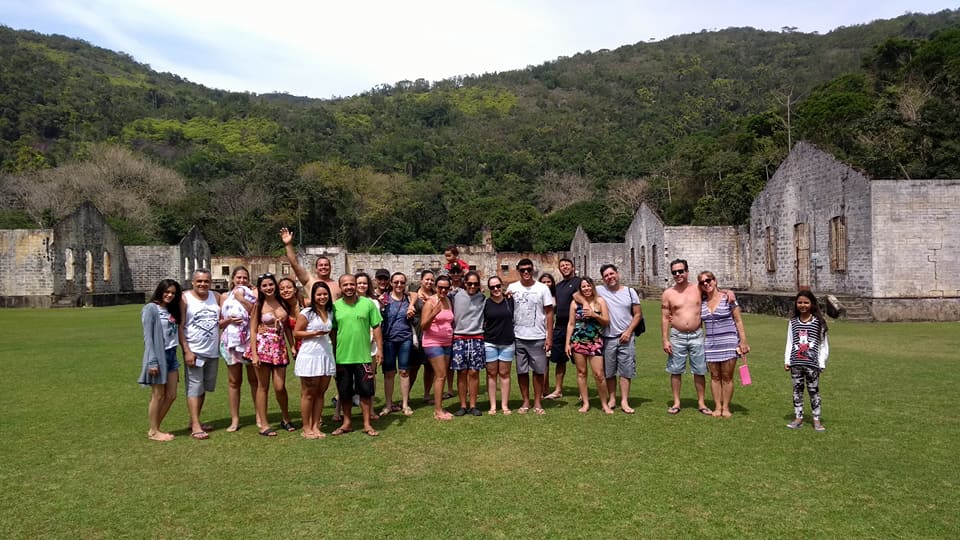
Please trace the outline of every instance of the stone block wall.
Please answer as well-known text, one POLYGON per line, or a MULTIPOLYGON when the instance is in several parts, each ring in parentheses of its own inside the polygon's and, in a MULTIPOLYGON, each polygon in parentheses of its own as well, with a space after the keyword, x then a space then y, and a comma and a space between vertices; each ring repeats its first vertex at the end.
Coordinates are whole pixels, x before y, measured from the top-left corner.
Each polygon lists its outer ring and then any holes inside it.
POLYGON ((672 284, 672 278, 668 271, 669 260, 682 259, 687 261, 691 273, 688 279, 693 280, 698 272, 709 270, 713 272, 721 288, 746 289, 749 285, 747 255, 742 249, 741 234, 746 234, 748 229, 729 226, 682 226, 665 228, 665 245, 670 255, 664 264, 664 273, 668 284, 672 284))
POLYGON ((91 202, 85 202, 74 212, 53 226, 52 252, 54 257, 52 268, 54 294, 59 297, 73 297, 83 294, 117 293, 133 291, 133 283, 124 248, 117 235, 97 208, 91 202), (73 272, 67 270, 68 262, 71 268, 73 272))
POLYGON ((175 246, 125 246, 124 251, 131 270, 132 286, 134 291, 152 294, 159 282, 163 279, 174 279, 180 281, 182 277, 178 263, 180 250, 175 246))
POLYGON ((871 186, 871 204, 873 208, 872 238, 873 260, 873 298, 912 297, 945 297, 960 298, 960 180, 875 180, 871 186))
POLYGON ((809 144, 802 141, 796 145, 764 189, 755 199, 751 208, 749 265, 750 275, 748 282, 755 290, 778 291, 794 291, 803 285, 819 291, 862 296, 872 292, 870 181, 862 174, 809 144), (831 270, 830 219, 843 216, 846 230, 846 271, 831 270), (809 259, 800 270, 800 276, 807 275, 806 283, 799 283, 798 266, 803 260, 798 258, 796 244, 796 224, 806 224, 808 228, 809 259), (768 229, 775 268, 769 270, 767 259, 768 229))
POLYGON ((53 231, 49 229, 19 230, 0 230, 0 296, 43 296, 48 297, 54 293, 53 269, 54 256, 52 251, 53 231))
POLYGON ((636 213, 625 235, 625 248, 628 265, 621 270, 621 276, 624 281, 632 285, 643 287, 663 288, 664 283, 663 279, 666 267, 663 255, 666 243, 663 222, 647 204, 643 203, 636 213))

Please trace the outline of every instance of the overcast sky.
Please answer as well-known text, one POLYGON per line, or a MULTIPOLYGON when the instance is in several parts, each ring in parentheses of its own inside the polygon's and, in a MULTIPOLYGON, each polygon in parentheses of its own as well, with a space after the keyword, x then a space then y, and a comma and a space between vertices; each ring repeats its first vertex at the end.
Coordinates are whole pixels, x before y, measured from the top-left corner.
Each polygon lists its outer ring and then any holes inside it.
POLYGON ((125 52, 156 70, 171 72, 208 87, 264 93, 277 91, 320 98, 355 95, 380 84, 420 78, 434 81, 454 76, 518 69, 588 50, 613 49, 623 45, 709 29, 749 26, 776 31, 787 25, 804 32, 826 33, 839 26, 849 26, 913 12, 928 13, 957 8, 956 1, 918 0, 694 1, 632 0, 422 0, 259 1, 237 0, 0 0, 0 25, 76 37, 105 48, 125 52))

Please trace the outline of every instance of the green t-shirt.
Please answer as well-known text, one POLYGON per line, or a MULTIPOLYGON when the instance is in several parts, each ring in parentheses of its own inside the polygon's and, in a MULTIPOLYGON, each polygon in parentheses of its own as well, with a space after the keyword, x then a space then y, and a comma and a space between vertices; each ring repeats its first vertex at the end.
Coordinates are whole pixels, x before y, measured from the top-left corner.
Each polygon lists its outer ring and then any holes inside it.
POLYGON ((336 329, 336 345, 335 360, 337 364, 358 364, 371 362, 371 329, 380 325, 382 318, 378 307, 375 302, 368 298, 360 297, 354 305, 347 304, 342 298, 334 302, 334 325, 336 329))

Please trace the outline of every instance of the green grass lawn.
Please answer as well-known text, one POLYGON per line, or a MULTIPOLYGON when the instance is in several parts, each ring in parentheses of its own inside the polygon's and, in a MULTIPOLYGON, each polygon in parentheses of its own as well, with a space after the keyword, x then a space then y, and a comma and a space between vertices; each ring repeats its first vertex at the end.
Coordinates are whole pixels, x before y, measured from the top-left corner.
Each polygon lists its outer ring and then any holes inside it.
MULTIPOLYGON (((636 415, 577 414, 574 372, 567 375, 563 400, 547 404, 547 415, 463 417, 447 423, 433 420, 429 407, 414 400, 415 416, 392 415, 376 424, 382 435, 374 440, 359 433, 311 442, 284 432, 272 440, 257 436, 247 389, 242 394, 243 429, 229 435, 225 369, 221 369, 217 392, 208 395, 204 418, 218 426, 207 442, 189 439, 183 390, 163 426, 179 436, 169 444, 146 439, 148 391, 135 383, 141 365, 142 345, 138 306, 74 310, 0 310, 0 356, 6 369, 0 381, 0 534, 4 537, 277 537, 520 538, 673 537, 957 537, 960 532, 960 437, 955 409, 960 377, 960 325, 953 323, 862 324, 831 321, 831 360, 821 380, 825 433, 783 427, 792 416, 790 380, 782 365, 786 320, 745 315, 754 385, 735 390, 733 419, 716 419, 696 413, 692 378, 684 376, 683 411, 675 417, 665 413, 671 396, 659 340, 658 305, 645 303, 649 331, 638 342, 638 375, 631 394, 636 415)), ((299 426, 299 381, 288 370, 291 408, 299 426)), ((324 432, 333 429, 326 407, 324 432)), ((271 394, 271 420, 279 420, 271 394)))

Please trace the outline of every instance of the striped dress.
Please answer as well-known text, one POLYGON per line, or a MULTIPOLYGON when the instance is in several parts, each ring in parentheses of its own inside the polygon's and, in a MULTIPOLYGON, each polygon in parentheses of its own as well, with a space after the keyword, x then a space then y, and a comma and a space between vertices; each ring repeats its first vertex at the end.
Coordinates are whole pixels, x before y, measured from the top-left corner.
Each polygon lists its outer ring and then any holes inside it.
POLYGON ((737 307, 737 303, 729 304, 726 294, 721 294, 720 302, 714 311, 710 312, 707 302, 703 301, 701 305, 701 318, 704 324, 705 332, 705 350, 707 362, 720 362, 732 359, 737 357, 736 349, 739 344, 739 337, 731 311, 737 307))

